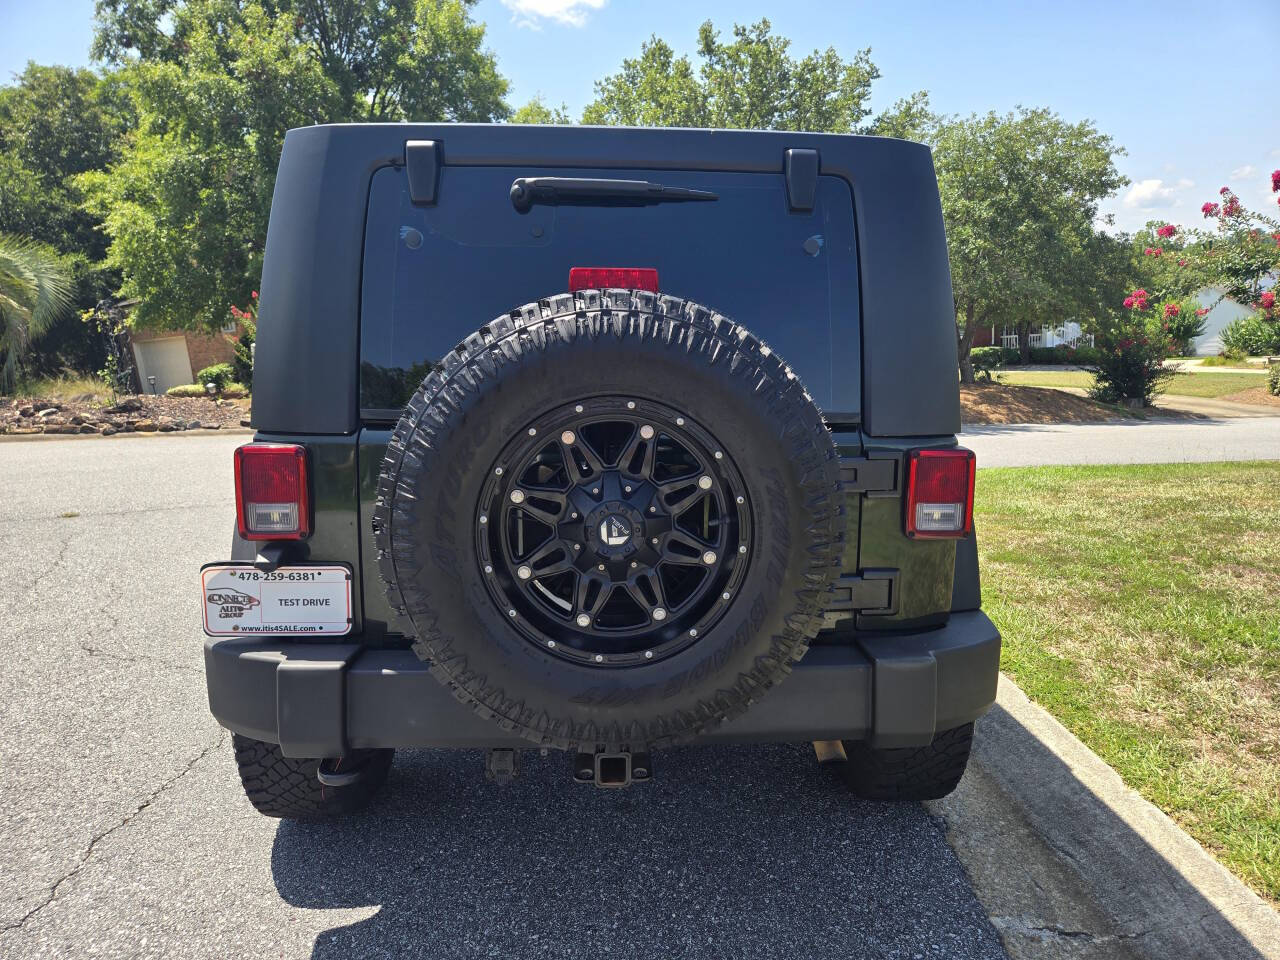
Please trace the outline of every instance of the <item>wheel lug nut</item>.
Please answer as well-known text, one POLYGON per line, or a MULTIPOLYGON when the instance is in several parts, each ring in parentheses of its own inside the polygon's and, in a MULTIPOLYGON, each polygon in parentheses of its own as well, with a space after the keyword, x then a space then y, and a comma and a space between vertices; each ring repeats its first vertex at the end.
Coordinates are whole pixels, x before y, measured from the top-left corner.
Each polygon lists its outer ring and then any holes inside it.
POLYGON ((522 565, 517 569, 517 574, 520 579, 525 580, 529 579, 532 575, 532 570, 530 566, 526 565, 522 565))
POLYGON ((684 417, 676 417, 676 424, 679 426, 683 426, 685 422, 684 417))
POLYGON ((723 458, 723 453, 720 451, 714 451, 714 459, 719 460, 723 458))
POLYGON ((738 554, 747 554, 747 547, 744 543, 738 547, 738 554))
POLYGON ((736 503, 740 505, 745 503, 745 499, 743 496, 739 495, 736 498, 736 503))
POLYGON ((528 430, 528 436, 536 436, 537 432, 536 428, 530 427, 528 430))
POLYGON ((487 515, 482 514, 479 518, 479 523, 483 525, 487 523, 487 515))
POLYGON ((584 628, 590 626, 590 617, 585 614, 579 614, 576 618, 576 622, 578 626, 584 628))
POLYGON ((592 493, 595 494, 599 494, 600 491, 598 487, 592 489, 592 493))
POLYGON ((644 655, 646 659, 652 659, 653 655, 653 650, 647 650, 644 655))
POLYGON ((493 570, 493 566, 490 564, 485 564, 483 569, 486 574, 492 574, 493 570))
POLYGON ((561 440, 564 445, 572 445, 576 439, 575 434, 570 430, 564 430, 561 435, 561 440))
POLYGON ((524 492, 518 489, 513 489, 510 494, 510 500, 514 503, 519 504, 525 501, 526 496, 524 492))
POLYGON ((706 551, 702 557, 703 562, 708 565, 714 564, 716 562, 717 556, 714 551, 706 551))
POLYGON ((570 518, 573 519, 577 519, 579 514, 575 511, 570 513, 570 518))
POLYGON ((496 467, 494 471, 496 476, 502 476, 504 471, 502 467, 496 467))
POLYGON ((641 426, 640 430, 640 434, 642 438, 647 440, 652 438, 655 432, 653 426, 646 424, 641 426))
POLYGON ((634 401, 628 401, 626 405, 628 409, 635 409, 636 405, 634 401))
POLYGON ((704 475, 699 478, 698 483, 699 488, 706 490, 710 489, 713 483, 712 478, 708 475, 704 475))
POLYGON ((516 610, 512 607, 508 612, 509 617, 513 618, 516 617, 516 610))
POLYGON ((597 654, 594 658, 597 663, 603 662, 603 655, 597 654))
POLYGON ((632 492, 632 487, 629 485, 625 485, 624 488, 624 492, 628 493, 632 492))
POLYGON ((730 599, 730 593, 726 591, 721 595, 721 599, 726 601, 730 599))
POLYGON ((656 513, 656 506, 651 505, 649 508, 648 512, 652 513, 656 513))
POLYGON ((574 543, 576 544, 573 544, 572 548, 575 552, 580 550, 582 545, 574 543))
POLYGON ((637 568, 638 565, 636 561, 631 561, 630 566, 632 569, 637 568))
POLYGON ((575 405, 575 412, 580 413, 584 412, 584 408, 581 404, 575 405))
POLYGON ((667 613, 663 607, 658 607, 654 609, 652 616, 655 621, 661 621, 665 619, 667 615, 667 613))
POLYGON ((697 637, 698 633, 697 628, 691 628, 688 632, 690 637, 697 637))
POLYGON ((546 645, 550 648, 555 648, 557 643, 553 640, 548 640, 546 645))
POLYGON ((604 564, 599 564, 597 568, 598 570, 602 572, 606 569, 604 564))

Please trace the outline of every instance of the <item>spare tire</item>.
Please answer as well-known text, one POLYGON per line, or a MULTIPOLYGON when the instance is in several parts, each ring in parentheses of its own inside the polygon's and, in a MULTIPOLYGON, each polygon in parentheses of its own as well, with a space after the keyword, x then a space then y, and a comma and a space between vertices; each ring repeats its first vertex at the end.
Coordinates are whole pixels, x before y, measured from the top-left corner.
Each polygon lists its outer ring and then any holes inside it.
POLYGON ((790 671, 822 624, 823 601, 842 554, 843 528, 837 453, 817 407, 785 363, 742 327, 696 303, 639 291, 590 290, 550 297, 495 318, 442 359, 410 400, 386 448, 373 520, 380 574, 417 654, 457 698, 502 727, 541 745, 583 750, 657 747, 688 739, 744 711, 790 671))

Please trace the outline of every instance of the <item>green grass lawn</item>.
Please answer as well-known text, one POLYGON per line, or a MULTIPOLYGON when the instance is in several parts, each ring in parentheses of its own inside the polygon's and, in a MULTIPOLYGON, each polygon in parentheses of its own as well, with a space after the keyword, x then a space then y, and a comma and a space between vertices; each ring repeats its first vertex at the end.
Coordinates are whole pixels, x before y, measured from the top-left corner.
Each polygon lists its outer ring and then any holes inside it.
POLYGON ((1264 897, 1280 904, 1280 496, 1280 462, 1116 467, 1057 467, 982 470, 977 479, 977 515, 985 607, 1004 635, 1003 669, 1034 698, 1264 897))
MULTIPOLYGON (((1164 392, 1173 395, 1200 397, 1219 397, 1239 392, 1246 389, 1266 385, 1265 375, 1242 373, 1192 373, 1179 375, 1168 381, 1164 392)), ((1082 371, 1027 371, 1005 370, 999 374, 1000 382, 1012 385, 1051 387, 1075 387, 1089 390, 1093 385, 1094 379, 1092 374, 1082 371)))

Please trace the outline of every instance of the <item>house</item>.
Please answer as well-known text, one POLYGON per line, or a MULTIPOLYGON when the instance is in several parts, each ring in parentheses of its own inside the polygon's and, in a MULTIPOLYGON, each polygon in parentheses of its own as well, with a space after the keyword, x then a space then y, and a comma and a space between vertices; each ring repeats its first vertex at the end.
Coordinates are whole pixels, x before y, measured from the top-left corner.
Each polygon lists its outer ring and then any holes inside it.
MULTIPOLYGON (((1029 347, 1034 348, 1060 346, 1075 347, 1083 345, 1094 346, 1094 338, 1093 334, 1084 334, 1079 323, 1071 321, 1055 327, 1044 326, 1038 331, 1029 333, 1029 347)), ((972 347, 979 347, 996 345, 1017 350, 1019 346, 1017 330, 1006 325, 998 335, 996 326, 978 328, 975 332, 972 347)))
POLYGON ((240 330, 238 324, 232 319, 216 333, 164 330, 129 330, 131 350, 136 367, 138 385, 144 394, 162 394, 171 387, 193 383, 197 372, 210 365, 233 362, 235 345, 240 330))

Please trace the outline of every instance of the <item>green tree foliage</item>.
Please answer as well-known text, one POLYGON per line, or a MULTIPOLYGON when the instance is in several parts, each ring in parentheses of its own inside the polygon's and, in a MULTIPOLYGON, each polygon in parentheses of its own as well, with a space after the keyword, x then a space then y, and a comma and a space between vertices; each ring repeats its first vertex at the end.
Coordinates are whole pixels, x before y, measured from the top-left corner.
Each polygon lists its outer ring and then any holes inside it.
MULTIPOLYGON (((115 78, 83 69, 31 64, 8 86, 0 88, 0 225, 9 232, 51 246, 61 254, 61 263, 69 276, 75 305, 84 310, 108 295, 119 284, 119 276, 102 264, 108 243, 99 218, 86 211, 76 177, 87 171, 104 168, 118 158, 121 139, 133 124, 132 102, 115 78)), ((96 369, 104 360, 102 346, 86 329, 72 310, 59 315, 21 360, 26 375, 53 375, 68 367, 83 371, 96 369)))
POLYGON ((20 363, 32 342, 41 337, 61 315, 72 312, 72 288, 65 266, 52 248, 26 239, 0 234, 0 389, 9 390, 15 385, 20 363))
POLYGON ((229 304, 245 302, 258 279, 276 167, 286 130, 316 123, 377 120, 482 121, 507 117, 506 86, 490 53, 483 49, 484 29, 469 18, 474 0, 355 0, 338 4, 309 0, 100 0, 95 53, 118 64, 138 107, 138 128, 120 161, 104 173, 86 173, 79 182, 88 194, 87 209, 103 218, 111 242, 107 260, 123 274, 122 295, 140 299, 131 322, 141 326, 221 326, 229 304))
POLYGON ((871 84, 881 76, 867 49, 856 52, 852 59, 844 61, 834 48, 816 50, 798 60, 789 54, 790 40, 773 34, 770 22, 764 19, 751 26, 734 25, 730 42, 723 40, 710 21, 702 23, 698 35, 697 68, 687 56, 678 56, 667 42, 655 36, 642 44, 639 57, 624 59, 620 71, 596 83, 596 99, 583 110, 584 124, 796 130, 847 133, 886 130, 889 136, 916 129, 928 117, 927 98, 921 93, 901 102, 869 125, 871 84))
POLYGON ((554 108, 547 106, 540 94, 529 101, 514 112, 511 117, 511 122, 519 124, 550 124, 567 125, 573 122, 564 104, 554 108))
POLYGON ((1088 122, 1068 123, 1050 111, 1021 109, 1014 112, 951 119, 937 123, 934 155, 946 224, 957 318, 957 336, 963 380, 974 380, 968 354, 976 329, 999 324, 1029 326, 1091 317, 1115 308, 1115 294, 1131 279, 1128 242, 1113 239, 1094 228, 1099 202, 1126 182, 1114 165, 1122 150, 1088 122))

